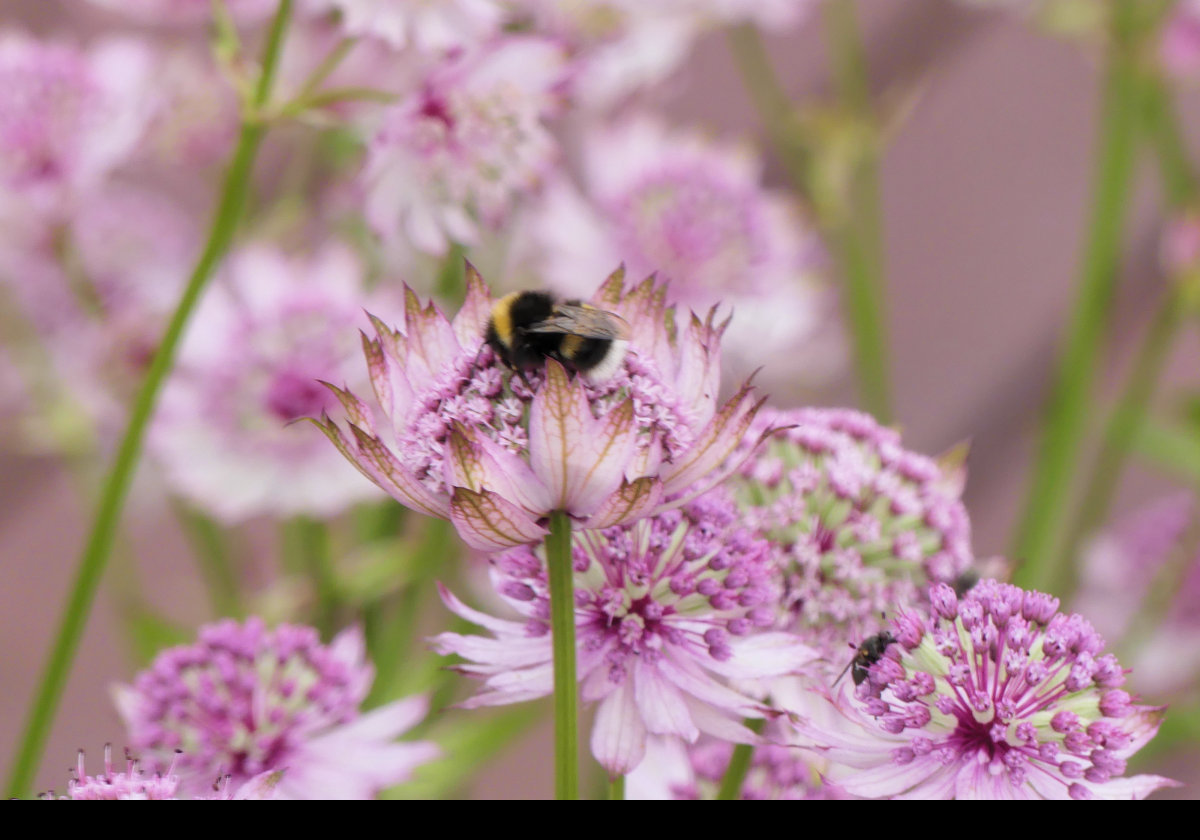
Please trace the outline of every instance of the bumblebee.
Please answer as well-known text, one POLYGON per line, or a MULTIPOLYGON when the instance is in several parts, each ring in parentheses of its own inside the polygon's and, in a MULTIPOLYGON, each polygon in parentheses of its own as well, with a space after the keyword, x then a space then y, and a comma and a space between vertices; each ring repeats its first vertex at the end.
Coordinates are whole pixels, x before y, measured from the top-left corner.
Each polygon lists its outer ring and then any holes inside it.
POLYGON ((484 340, 505 364, 523 377, 524 371, 538 367, 547 358, 553 358, 569 369, 586 375, 589 379, 600 381, 610 378, 618 369, 626 353, 630 328, 626 321, 614 314, 575 300, 559 301, 546 292, 525 291, 511 293, 499 299, 493 307, 484 340))
POLYGON ((859 645, 853 658, 842 671, 834 682, 835 686, 849 669, 855 685, 860 685, 868 678, 870 667, 880 660, 884 655, 888 646, 895 642, 893 635, 886 630, 868 638, 859 645))

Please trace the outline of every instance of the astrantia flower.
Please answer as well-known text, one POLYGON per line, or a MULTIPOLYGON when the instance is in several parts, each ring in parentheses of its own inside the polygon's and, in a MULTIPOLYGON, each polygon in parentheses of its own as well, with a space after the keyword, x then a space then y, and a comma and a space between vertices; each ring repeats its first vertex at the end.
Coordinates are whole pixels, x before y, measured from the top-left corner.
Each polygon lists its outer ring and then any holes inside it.
POLYGON ((496 32, 502 23, 502 4, 497 0, 308 0, 308 5, 317 10, 334 9, 340 13, 340 23, 346 34, 352 36, 369 36, 383 40, 398 50, 411 46, 425 52, 437 52, 473 47, 496 32))
POLYGON ((931 458, 903 449, 899 434, 860 412, 837 409, 762 410, 756 418, 745 446, 755 446, 760 430, 773 427, 785 430, 764 441, 741 467, 731 486, 742 503, 746 523, 767 535, 778 547, 786 583, 785 603, 793 612, 791 628, 824 653, 831 663, 845 660, 847 641, 856 644, 878 631, 880 613, 921 600, 927 582, 952 582, 966 569, 971 559, 969 519, 959 497, 964 479, 960 469, 945 471, 931 458))
MULTIPOLYGON (((642 760, 648 734, 672 735, 693 743, 702 731, 732 741, 753 741, 754 735, 738 722, 745 717, 762 717, 761 704, 727 686, 730 679, 757 679, 797 672, 816 656, 791 634, 761 631, 775 623, 773 572, 766 543, 739 525, 737 507, 720 488, 682 507, 629 525, 577 534, 573 547, 578 673, 584 701, 599 701, 590 747, 597 759, 613 776, 628 772, 642 760)), ((497 590, 527 620, 503 621, 471 609, 443 589, 443 599, 456 614, 493 632, 494 638, 444 633, 434 639, 435 650, 469 660, 459 670, 485 679, 484 691, 462 705, 470 707, 511 703, 547 695, 552 691, 553 668, 546 566, 538 552, 524 546, 492 558, 492 578, 497 590)))
POLYGON ((598 291, 592 303, 624 318, 630 326, 629 349, 614 376, 602 382, 571 374, 551 359, 543 367, 514 375, 483 342, 492 302, 482 280, 470 270, 465 305, 451 323, 432 304, 423 310, 409 291, 404 322, 396 331, 375 320, 376 338, 365 343, 374 393, 390 428, 377 430, 371 409, 351 393, 337 389, 348 416, 348 431, 324 416, 319 424, 337 447, 369 478, 405 505, 425 514, 452 519, 464 541, 488 551, 539 541, 546 532, 540 521, 555 511, 565 511, 588 528, 605 528, 676 506, 722 480, 737 464, 728 461, 758 409, 746 386, 717 410, 721 326, 694 317, 683 319, 665 306, 666 289, 649 280, 627 292, 619 271, 598 291), (379 434, 394 436, 394 445, 379 434))
POLYGON ((128 156, 139 139, 152 109, 148 85, 150 49, 132 40, 104 40, 87 51, 63 44, 43 42, 11 31, 0 37, 0 212, 28 213, 30 209, 57 212, 68 199, 92 188, 128 156))
POLYGON ((1157 733, 1160 709, 1135 704, 1121 687, 1126 676, 1113 655, 1102 655, 1103 641, 1082 616, 1057 613, 1057 598, 985 579, 960 600, 947 584, 930 588, 931 612, 901 611, 888 627, 895 639, 856 690, 845 679, 833 701, 821 700, 805 711, 798 727, 833 765, 827 774, 852 794, 880 798, 981 798, 992 799, 1141 798, 1173 781, 1157 776, 1124 777, 1126 760, 1157 733))
MULTIPOLYGON (((116 771, 112 759, 111 745, 106 745, 104 751, 104 774, 96 776, 87 776, 84 752, 79 750, 75 777, 68 783, 67 794, 60 799, 81 801, 102 800, 175 800, 181 798, 179 777, 175 775, 173 764, 165 772, 148 774, 143 771, 138 762, 127 753, 125 771, 116 771)), ((214 781, 207 793, 195 798, 210 800, 272 799, 277 785, 285 771, 267 771, 234 788, 231 777, 226 776, 214 781)), ((51 793, 44 798, 54 798, 51 793)))
POLYGON ((534 37, 506 37, 487 47, 452 57, 437 66, 415 94, 384 113, 381 126, 370 142, 363 178, 366 195, 365 216, 386 241, 405 236, 417 250, 443 255, 450 242, 473 244, 478 240, 478 225, 498 226, 516 199, 533 188, 556 159, 557 147, 542 121, 558 109, 556 87, 563 78, 565 56, 559 45, 534 37))
POLYGON ((128 728, 132 744, 149 764, 158 768, 172 767, 184 793, 197 796, 228 775, 235 787, 266 772, 284 770, 275 791, 282 798, 319 799, 363 799, 407 779, 414 768, 438 755, 436 746, 427 742, 397 743, 392 740, 423 719, 428 703, 422 696, 399 701, 360 715, 359 708, 374 678, 360 629, 345 630, 330 645, 322 645, 314 629, 286 624, 269 631, 258 618, 242 623, 229 620, 202 628, 196 644, 167 649, 129 685, 116 688, 117 706, 128 728))
MULTIPOLYGON (((704 738, 692 746, 674 738, 652 738, 648 746, 646 759, 626 779, 626 798, 633 800, 657 799, 714 800, 729 767, 735 745, 726 741, 704 738)), ((777 743, 763 743, 754 749, 750 767, 738 797, 743 800, 803 800, 845 798, 844 792, 822 780, 810 753, 777 743)), ((772 721, 764 738, 769 741, 777 735, 770 730, 777 725, 772 721)))
POLYGON ((647 116, 589 134, 582 150, 582 191, 560 176, 547 188, 534 222, 534 233, 546 277, 555 289, 574 295, 588 292, 586 277, 622 260, 635 277, 654 272, 671 283, 672 302, 703 310, 720 301, 737 313, 723 341, 726 359, 732 354, 747 371, 765 364, 768 377, 774 369, 791 382, 816 379, 830 364, 833 348, 814 341, 830 318, 831 290, 818 276, 819 246, 790 200, 761 186, 762 163, 749 148, 716 142, 695 132, 672 130, 647 116))
POLYGON ((1110 639, 1123 640, 1129 663, 1133 665, 1138 688, 1158 694, 1191 688, 1200 670, 1200 559, 1189 546, 1186 535, 1198 515, 1195 499, 1190 492, 1181 492, 1159 499, 1128 514, 1089 542, 1081 554, 1080 585, 1072 605, 1079 611, 1094 616, 1093 623, 1110 639), (1156 593, 1165 574, 1173 583, 1168 592, 1156 593), (1151 624, 1137 622, 1138 615, 1154 615, 1151 624))
POLYGON ((289 258, 264 245, 234 254, 223 277, 210 289, 194 318, 155 420, 150 444, 173 486, 200 507, 229 522, 256 515, 332 514, 376 494, 319 437, 292 421, 321 413, 336 402, 318 380, 364 382, 355 330, 368 326, 361 306, 383 306, 383 301, 364 292, 362 267, 349 251, 332 245, 313 256, 289 258))

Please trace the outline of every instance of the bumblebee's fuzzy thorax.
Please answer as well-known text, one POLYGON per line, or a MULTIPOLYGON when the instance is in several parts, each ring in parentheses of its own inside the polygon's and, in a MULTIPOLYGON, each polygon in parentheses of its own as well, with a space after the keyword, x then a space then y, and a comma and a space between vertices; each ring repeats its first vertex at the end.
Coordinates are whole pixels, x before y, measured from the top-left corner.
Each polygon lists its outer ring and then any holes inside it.
POLYGON ((622 364, 628 344, 628 324, 617 315, 577 301, 558 302, 547 292, 526 291, 510 293, 499 299, 492 308, 484 340, 506 365, 519 373, 540 366, 545 359, 553 358, 571 370, 585 374, 591 379, 601 381, 612 376, 622 364))

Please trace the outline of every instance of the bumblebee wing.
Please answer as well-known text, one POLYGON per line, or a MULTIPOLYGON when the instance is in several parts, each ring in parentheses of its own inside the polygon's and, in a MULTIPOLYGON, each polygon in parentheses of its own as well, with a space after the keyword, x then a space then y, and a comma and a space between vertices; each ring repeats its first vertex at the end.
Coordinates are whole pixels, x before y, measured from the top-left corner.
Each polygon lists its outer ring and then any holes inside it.
POLYGON ((558 304, 552 315, 526 328, 527 333, 550 333, 575 335, 586 338, 621 340, 629 338, 630 328, 628 322, 613 313, 583 305, 569 304, 558 304))

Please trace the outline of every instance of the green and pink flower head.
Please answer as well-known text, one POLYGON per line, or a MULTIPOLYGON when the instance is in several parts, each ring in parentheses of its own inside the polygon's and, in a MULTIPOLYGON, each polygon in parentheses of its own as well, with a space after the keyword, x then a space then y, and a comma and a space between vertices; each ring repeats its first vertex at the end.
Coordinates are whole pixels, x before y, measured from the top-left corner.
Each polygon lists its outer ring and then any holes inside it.
POLYGON ((930 611, 900 610, 888 627, 895 640, 869 669, 869 677, 856 687, 843 680, 832 697, 804 711, 798 728, 832 765, 827 776, 853 794, 875 798, 1141 798, 1173 781, 1157 776, 1124 777, 1127 762, 1159 729, 1160 708, 1137 705, 1122 687, 1126 674, 1090 624, 1078 614, 1059 614, 1057 598, 986 579, 960 599, 946 583, 930 587, 930 611))
POLYGON ((961 467, 944 468, 934 460, 903 448, 899 434, 860 412, 843 409, 766 409, 756 415, 739 456, 752 450, 730 483, 743 509, 746 524, 768 537, 774 545, 785 577, 784 603, 792 615, 788 626, 835 663, 844 660, 847 642, 857 643, 880 631, 880 613, 923 600, 927 582, 953 582, 971 563, 969 518, 959 498, 964 478, 961 467), (773 428, 783 430, 764 439, 764 431, 773 428))
POLYGON ((564 511, 584 528, 603 529, 678 507, 718 483, 737 466, 731 459, 759 407, 746 384, 723 405, 718 405, 721 325, 713 317, 680 316, 665 304, 666 290, 651 278, 631 289, 624 286, 622 270, 612 274, 590 302, 621 317, 630 325, 629 349, 614 376, 600 382, 570 372, 552 358, 541 368, 514 374, 483 341, 494 302, 474 269, 469 269, 466 302, 452 321, 431 305, 422 308, 409 290, 404 322, 394 329, 374 318, 375 337, 363 340, 381 423, 367 404, 345 389, 333 388, 346 411, 345 425, 323 415, 318 424, 337 447, 368 477, 403 504, 419 512, 452 520, 463 539, 476 548, 494 551, 539 541, 547 534, 543 522, 553 511, 564 511))
POLYGON ((373 670, 365 659, 365 643, 360 629, 345 630, 326 646, 312 628, 285 624, 269 630, 259 618, 240 623, 230 619, 201 629, 197 643, 165 650, 129 685, 116 688, 117 707, 127 725, 131 744, 151 771, 170 769, 169 776, 178 777, 181 795, 201 796, 226 775, 234 788, 270 772, 284 771, 275 788, 279 798, 369 799, 384 788, 407 780, 414 768, 439 754, 435 745, 427 742, 395 743, 394 739, 424 718, 428 705, 425 697, 404 699, 361 714, 359 710, 373 679, 373 670))
MULTIPOLYGON (((79 801, 173 800, 182 799, 181 781, 174 771, 174 762, 163 772, 147 773, 141 767, 139 762, 126 751, 125 770, 119 770, 113 761, 111 745, 106 745, 104 751, 104 773, 93 776, 87 775, 84 751, 78 751, 77 766, 67 786, 67 793, 59 799, 79 801)), ((227 775, 215 780, 207 792, 194 798, 208 800, 273 799, 276 788, 285 771, 266 771, 234 788, 232 776, 227 775)), ((52 792, 42 798, 55 799, 52 792)))
MULTIPOLYGON (((703 732, 729 741, 754 742, 756 736, 741 724, 743 718, 764 716, 761 704, 729 686, 733 681, 768 679, 800 671, 817 655, 791 633, 767 631, 777 622, 777 585, 767 543, 739 524, 739 512, 727 493, 719 488, 677 509, 608 529, 579 532, 573 546, 577 669, 583 700, 598 703, 591 744, 596 759, 614 776, 627 773, 644 758, 648 735, 670 735, 693 743, 703 732)), ((466 707, 506 704, 548 695, 552 689, 553 666, 547 572, 541 551, 522 546, 491 558, 491 575, 497 591, 525 620, 502 620, 471 609, 443 589, 443 598, 454 613, 492 632, 493 639, 445 632, 434 639, 435 650, 467 659, 460 671, 485 680, 482 692, 462 704, 466 707)))

